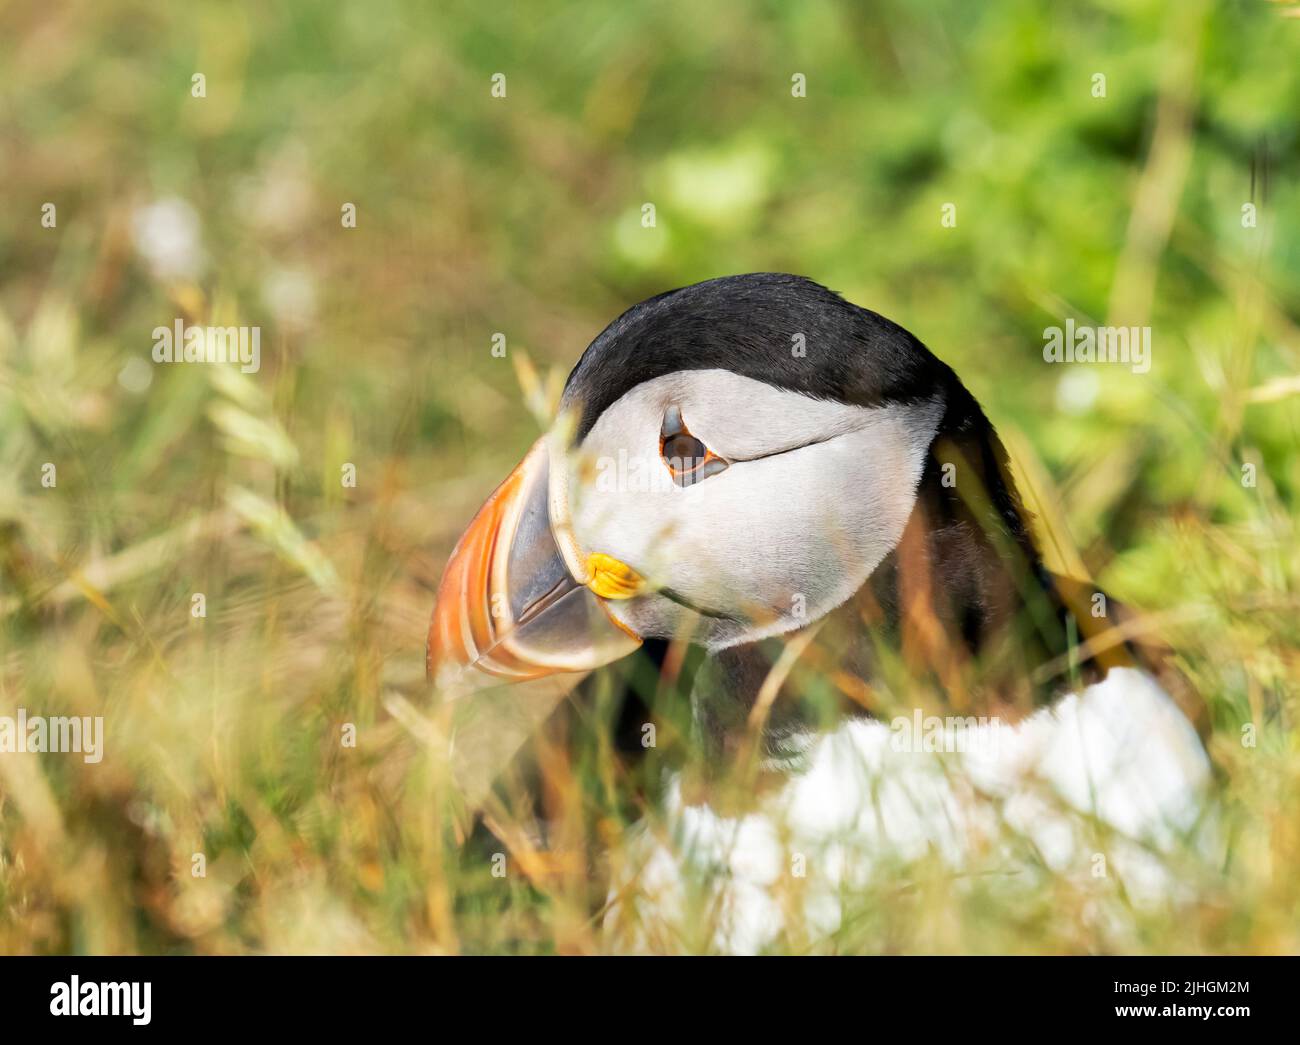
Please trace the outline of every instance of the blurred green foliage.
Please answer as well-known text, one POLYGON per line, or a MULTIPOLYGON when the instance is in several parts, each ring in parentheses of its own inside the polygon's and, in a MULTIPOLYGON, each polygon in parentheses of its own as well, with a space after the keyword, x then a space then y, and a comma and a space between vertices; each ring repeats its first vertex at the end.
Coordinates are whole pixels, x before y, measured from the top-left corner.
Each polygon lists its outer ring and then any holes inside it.
MULTIPOLYGON (((67 760, 0 760, 0 950, 600 949, 581 890, 554 896, 512 880, 506 894, 440 818, 447 786, 395 719, 385 693, 419 690, 424 623, 445 554, 474 507, 533 439, 556 382, 608 320, 647 295, 724 273, 778 269, 807 275, 905 325, 958 370, 1067 524, 1085 566, 1120 597, 1163 616, 1223 729, 1214 746, 1246 823, 1232 872, 1198 911, 1112 938, 1077 929, 1050 888, 1018 919, 987 897, 943 930, 913 904, 873 910, 867 932, 826 946, 862 949, 1295 949, 1300 911, 1297 740, 1300 441, 1300 7, 1266 2, 872 3, 422 4, 41 3, 13 0, 0 9, 0 705, 107 715, 114 755, 98 768, 67 760), (152 329, 178 317, 262 327, 262 370, 250 375, 151 364, 152 329), (1069 319, 1152 326, 1152 373, 1044 365, 1043 328, 1069 319), (355 755, 338 748, 338 723, 356 721, 364 737, 355 755), (1260 747, 1243 750, 1234 731, 1244 718, 1261 726, 1260 747), (189 878, 190 854, 208 846, 209 878, 189 878), (189 616, 194 591, 206 592, 210 617, 189 616), (41 487, 43 463, 57 464, 58 487, 41 487), (357 466, 355 490, 338 482, 344 464, 357 466), (506 359, 490 354, 495 332, 507 336, 506 359)), ((577 758, 581 780, 600 775, 596 731, 577 758)))

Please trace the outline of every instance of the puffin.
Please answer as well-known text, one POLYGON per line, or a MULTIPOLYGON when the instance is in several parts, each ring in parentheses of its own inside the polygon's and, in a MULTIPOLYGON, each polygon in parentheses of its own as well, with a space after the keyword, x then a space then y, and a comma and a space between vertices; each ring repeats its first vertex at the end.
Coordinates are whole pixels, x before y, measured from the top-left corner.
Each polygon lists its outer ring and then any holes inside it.
POLYGON ((1058 875, 1120 877, 1127 898, 1170 903, 1180 885, 1166 855, 1208 833, 1207 709, 1138 616, 1090 582, 1049 570, 996 429, 955 372, 903 327, 805 277, 774 272, 720 277, 659 294, 629 308, 591 341, 566 380, 555 421, 490 496, 453 549, 438 590, 426 645, 428 674, 439 689, 463 692, 591 672, 649 646, 678 643, 700 654, 685 695, 695 758, 667 781, 656 816, 634 835, 603 913, 612 946, 651 950, 679 945, 756 954, 801 931, 834 940, 859 891, 923 858, 960 870, 976 860, 1058 875))

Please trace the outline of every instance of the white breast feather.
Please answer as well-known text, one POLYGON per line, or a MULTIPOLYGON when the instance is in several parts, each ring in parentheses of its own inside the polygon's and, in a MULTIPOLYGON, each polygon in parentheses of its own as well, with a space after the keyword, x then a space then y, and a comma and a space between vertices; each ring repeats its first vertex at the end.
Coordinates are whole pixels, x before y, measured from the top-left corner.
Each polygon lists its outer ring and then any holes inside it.
POLYGON ((1046 866, 1058 874, 1088 874, 1096 858, 1086 836, 1090 817, 1114 830, 1105 853, 1134 903, 1156 903, 1178 890, 1159 855, 1198 826, 1209 774, 1208 759, 1191 725, 1152 678, 1134 669, 1111 669, 1106 679, 1013 726, 990 723, 966 732, 963 752, 899 751, 889 724, 854 720, 808 743, 806 766, 748 816, 723 818, 707 807, 684 805, 677 781, 669 789, 666 832, 646 830, 638 841, 636 882, 618 882, 610 895, 637 895, 635 916, 629 920, 624 901, 613 904, 605 922, 615 943, 644 948, 647 928, 671 938, 699 906, 700 890, 714 919, 713 948, 726 953, 755 953, 772 943, 786 926, 786 910, 774 895, 783 878, 794 874, 800 860, 807 880, 799 891, 803 931, 827 936, 840 927, 842 892, 933 852, 957 868, 975 848, 994 843, 1007 828, 1033 843, 1046 866))

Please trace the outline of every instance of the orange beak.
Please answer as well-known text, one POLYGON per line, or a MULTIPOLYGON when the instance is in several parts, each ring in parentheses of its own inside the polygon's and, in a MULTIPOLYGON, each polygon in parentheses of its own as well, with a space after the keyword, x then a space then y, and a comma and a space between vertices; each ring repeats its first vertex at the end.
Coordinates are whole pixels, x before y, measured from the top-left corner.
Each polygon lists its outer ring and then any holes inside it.
POLYGON ((641 639, 613 620, 604 599, 593 590, 606 591, 607 573, 598 570, 581 582, 573 576, 558 546, 551 523, 548 449, 542 438, 482 506, 454 548, 440 584, 428 634, 427 661, 428 676, 442 688, 481 688, 486 685, 525 681, 561 672, 586 672, 625 656, 640 645, 641 639))

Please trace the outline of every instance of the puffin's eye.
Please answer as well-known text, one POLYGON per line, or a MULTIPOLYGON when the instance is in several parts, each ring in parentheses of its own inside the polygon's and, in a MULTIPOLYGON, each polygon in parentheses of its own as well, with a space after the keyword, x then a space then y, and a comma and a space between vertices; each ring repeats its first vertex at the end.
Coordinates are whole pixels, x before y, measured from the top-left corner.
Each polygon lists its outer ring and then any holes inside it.
POLYGON ((694 461, 703 461, 707 454, 707 449, 701 441, 690 433, 679 433, 664 441, 662 454, 666 461, 675 462, 674 466, 679 470, 688 470, 694 467, 694 461))
POLYGON ((699 439, 688 431, 677 406, 672 406, 666 411, 661 429, 660 444, 661 456, 673 479, 680 486, 686 487, 724 470, 729 463, 715 454, 699 439))

